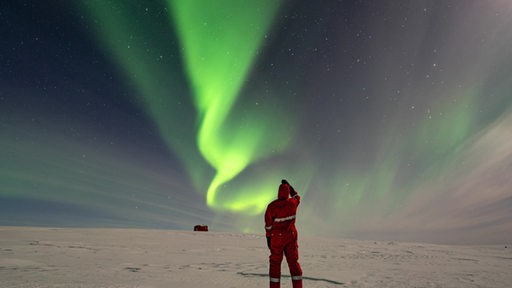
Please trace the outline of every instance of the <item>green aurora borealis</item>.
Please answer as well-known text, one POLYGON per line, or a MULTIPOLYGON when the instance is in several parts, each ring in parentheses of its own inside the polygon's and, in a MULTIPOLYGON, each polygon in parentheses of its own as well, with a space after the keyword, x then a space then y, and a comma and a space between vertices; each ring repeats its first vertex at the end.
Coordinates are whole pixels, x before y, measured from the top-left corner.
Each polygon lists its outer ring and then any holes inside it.
POLYGON ((395 1, 386 4, 379 1, 239 1, 229 0, 207 1, 102 1, 58 1, 52 9, 38 2, 27 5, 14 2, 5 4, 6 34, 1 53, 5 56, 1 82, 0 195, 1 225, 133 226, 184 229, 203 221, 216 230, 262 233, 262 211, 275 196, 280 178, 288 178, 303 197, 298 222, 300 233, 376 239, 389 239, 461 243, 510 241, 512 164, 512 6, 505 1, 395 1))
MULTIPOLYGON (((243 111, 235 111, 234 106, 253 63, 261 49, 261 44, 273 21, 274 16, 279 8, 279 1, 242 2, 224 1, 207 2, 201 1, 168 1, 169 9, 172 13, 169 26, 174 23, 179 37, 183 60, 191 88, 190 97, 197 113, 197 148, 203 157, 216 171, 206 193, 207 204, 213 208, 238 212, 261 213, 273 195, 260 193, 256 194, 249 187, 224 195, 218 195, 219 187, 234 178, 253 162, 282 150, 287 146, 286 135, 283 140, 271 143, 266 140, 279 135, 291 134, 283 127, 281 117, 271 117, 273 108, 260 106, 256 103, 242 107, 243 111)), ((182 112, 162 110, 161 102, 177 103, 182 96, 175 95, 184 91, 176 91, 167 81, 175 81, 171 72, 166 72, 166 67, 160 68, 161 64, 151 65, 151 57, 158 59, 167 52, 161 43, 171 39, 155 39, 145 36, 146 31, 153 29, 150 23, 137 23, 142 27, 130 27, 127 23, 136 12, 131 4, 119 2, 124 7, 117 7, 101 1, 82 2, 95 21, 100 38, 128 77, 135 83, 146 108, 171 148, 179 154, 199 188, 204 180, 194 174, 201 160, 190 156, 196 153, 189 143, 177 142, 175 132, 180 127, 169 127, 169 122, 179 121, 178 125, 183 125, 183 121, 174 115, 182 112), (132 39, 143 39, 149 43, 140 48, 139 43, 132 44, 132 39), (143 50, 151 46, 151 54, 143 50), (117 13, 112 9, 121 9, 123 13, 117 13)), ((261 178, 257 189, 274 186, 268 179, 261 178)))
POLYGON ((282 133, 285 129, 279 128, 279 118, 257 116, 259 114, 272 115, 267 111, 252 111, 247 108, 243 115, 238 115, 228 120, 229 115, 258 52, 279 6, 280 1, 254 1, 244 2, 227 0, 211 2, 197 1, 169 1, 183 49, 186 67, 194 92, 195 105, 199 116, 198 147, 204 157, 215 169, 216 173, 208 189, 206 199, 209 206, 241 212, 252 206, 256 207, 256 213, 261 213, 271 198, 266 196, 256 197, 250 194, 239 193, 218 199, 217 193, 220 186, 234 178, 255 160, 285 148, 287 143, 280 142, 270 143, 265 140, 282 133), (233 124, 228 122, 238 122, 233 124))

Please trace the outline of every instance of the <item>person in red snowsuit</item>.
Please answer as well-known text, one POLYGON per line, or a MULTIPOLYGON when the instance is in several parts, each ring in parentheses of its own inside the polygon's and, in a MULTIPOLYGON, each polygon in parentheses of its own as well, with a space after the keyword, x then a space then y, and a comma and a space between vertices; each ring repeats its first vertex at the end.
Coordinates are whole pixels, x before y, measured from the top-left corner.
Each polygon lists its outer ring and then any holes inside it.
POLYGON ((300 197, 289 183, 283 179, 278 190, 278 198, 270 203, 267 207, 265 214, 265 224, 267 243, 271 253, 269 260, 269 272, 270 288, 280 288, 281 266, 284 253, 286 257, 292 281, 293 288, 302 288, 302 270, 298 261, 299 257, 298 251, 297 232, 295 225, 296 214, 297 208, 300 202, 300 197))

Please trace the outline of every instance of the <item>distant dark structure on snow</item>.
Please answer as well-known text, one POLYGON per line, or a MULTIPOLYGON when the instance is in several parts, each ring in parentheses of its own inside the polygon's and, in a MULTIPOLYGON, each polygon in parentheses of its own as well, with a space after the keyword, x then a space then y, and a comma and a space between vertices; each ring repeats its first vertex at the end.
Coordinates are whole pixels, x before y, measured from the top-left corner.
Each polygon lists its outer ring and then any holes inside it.
POLYGON ((199 225, 195 225, 194 227, 194 231, 204 231, 204 232, 208 231, 208 226, 203 224, 199 225))

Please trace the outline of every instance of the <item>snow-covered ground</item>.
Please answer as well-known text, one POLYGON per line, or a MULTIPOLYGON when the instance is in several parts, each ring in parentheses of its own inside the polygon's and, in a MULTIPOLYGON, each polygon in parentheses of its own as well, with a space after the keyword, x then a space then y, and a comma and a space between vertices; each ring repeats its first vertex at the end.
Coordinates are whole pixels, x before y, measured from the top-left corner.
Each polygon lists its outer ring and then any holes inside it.
MULTIPOLYGON (((268 287, 268 251, 264 237, 260 235, 207 232, 127 229, 90 229, 7 227, 0 227, 0 287, 194 287, 242 287, 268 287)), ((456 246, 410 243, 299 237, 300 262, 304 272, 304 287, 469 287, 512 287, 512 247, 501 246, 456 246)), ((284 260, 282 287, 291 287, 291 281, 284 260)))

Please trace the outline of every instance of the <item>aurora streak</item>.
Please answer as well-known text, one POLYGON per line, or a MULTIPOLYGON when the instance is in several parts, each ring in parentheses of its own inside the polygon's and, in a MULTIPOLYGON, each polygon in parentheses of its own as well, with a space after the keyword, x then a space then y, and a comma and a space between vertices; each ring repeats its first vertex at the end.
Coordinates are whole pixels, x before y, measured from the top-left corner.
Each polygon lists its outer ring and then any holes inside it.
MULTIPOLYGON (((242 112, 232 111, 253 62, 261 50, 261 43, 279 7, 279 1, 242 2, 220 1, 208 4, 203 1, 169 1, 169 10, 173 12, 170 21, 174 21, 183 47, 183 55, 192 88, 192 96, 199 123, 197 143, 200 154, 217 171, 207 190, 206 197, 207 204, 217 209, 251 213, 261 213, 272 194, 265 194, 259 197, 246 197, 254 192, 247 188, 234 192, 226 192, 224 197, 217 195, 220 186, 234 178, 253 162, 284 149, 287 145, 286 141, 270 143, 266 140, 275 135, 285 134, 285 128, 278 123, 287 123, 272 117, 261 117, 262 113, 268 115, 273 111, 260 107, 244 107, 242 112)), ((180 156, 198 187, 206 180, 197 171, 198 162, 197 153, 186 141, 176 142, 176 134, 193 136, 182 127, 194 127, 193 119, 183 119, 178 122, 168 116, 178 114, 179 106, 174 105, 187 91, 176 91, 173 75, 165 65, 170 63, 155 63, 155 59, 162 59, 168 52, 160 40, 144 35, 140 29, 151 29, 151 23, 144 23, 145 27, 130 27, 129 17, 136 13, 134 8, 119 1, 119 6, 126 5, 121 14, 112 10, 119 7, 99 1, 83 3, 97 21, 98 32, 116 60, 126 73, 136 84, 143 102, 170 148, 180 156), (148 57, 147 49, 152 50, 148 57)), ((262 178, 261 182, 269 181, 262 178)))
POLYGON ((194 92, 195 105, 199 116, 198 146, 203 156, 216 170, 216 174, 207 191, 207 203, 213 207, 226 208, 237 211, 243 210, 253 205, 259 206, 257 212, 261 212, 269 198, 244 197, 234 201, 226 198, 219 202, 216 195, 220 186, 234 178, 254 160, 284 148, 284 144, 272 145, 265 140, 280 130, 272 126, 279 119, 253 119, 236 114, 235 119, 227 119, 259 50, 265 34, 271 26, 273 18, 279 7, 280 1, 258 1, 240 2, 227 0, 211 2, 198 1, 169 1, 174 20, 182 43, 187 70, 194 92), (228 120, 242 122, 237 126, 227 123, 228 120))

